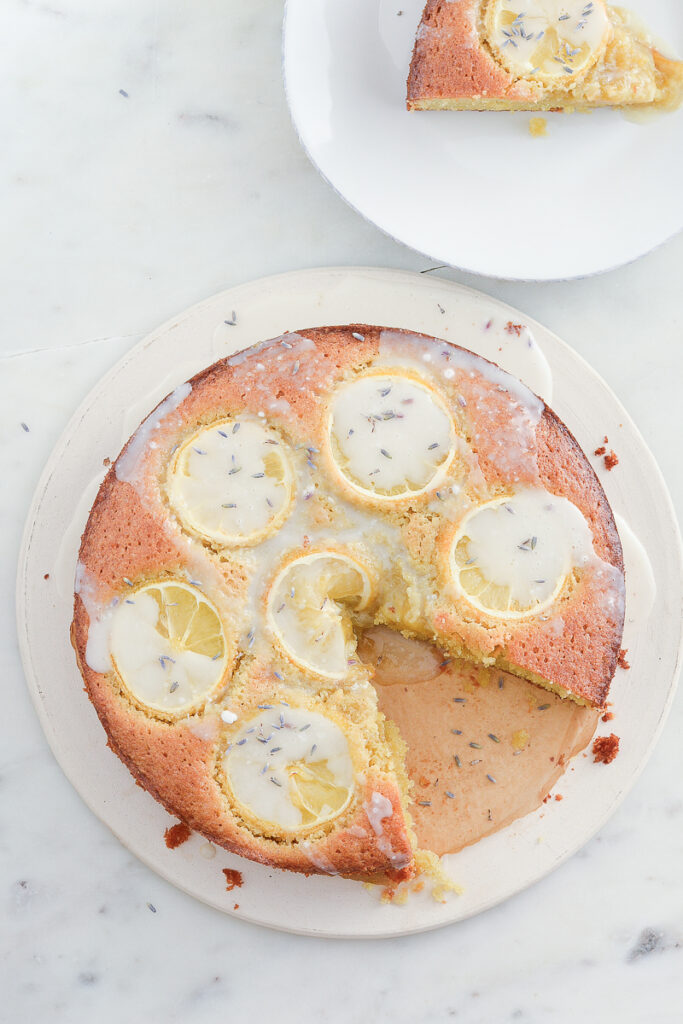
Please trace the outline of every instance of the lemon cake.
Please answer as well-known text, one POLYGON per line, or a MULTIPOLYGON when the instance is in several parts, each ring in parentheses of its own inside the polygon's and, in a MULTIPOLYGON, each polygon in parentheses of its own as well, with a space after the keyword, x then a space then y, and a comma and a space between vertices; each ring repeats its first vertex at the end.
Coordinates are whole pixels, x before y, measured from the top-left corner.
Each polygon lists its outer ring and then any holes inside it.
POLYGON ((171 393, 141 425, 106 474, 83 533, 76 577, 72 640, 86 687, 114 750, 142 785, 172 813, 214 842, 249 858, 286 869, 398 880, 411 878, 425 860, 412 829, 405 745, 397 727, 381 713, 362 636, 378 627, 434 644, 447 660, 463 659, 512 674, 589 709, 604 706, 619 653, 625 609, 620 539, 603 489, 574 438, 543 401, 499 367, 453 344, 398 329, 353 325, 304 330, 271 340, 216 363, 171 393))
POLYGON ((407 85, 407 109, 582 110, 605 106, 673 109, 683 100, 683 63, 664 55, 632 13, 596 0, 428 0, 417 34, 407 85))

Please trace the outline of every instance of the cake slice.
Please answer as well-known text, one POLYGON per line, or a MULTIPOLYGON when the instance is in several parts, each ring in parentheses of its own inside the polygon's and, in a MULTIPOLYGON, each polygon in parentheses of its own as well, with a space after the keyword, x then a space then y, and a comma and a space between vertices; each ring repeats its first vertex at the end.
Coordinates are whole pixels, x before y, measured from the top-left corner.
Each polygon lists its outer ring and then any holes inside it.
POLYGON ((407 109, 540 110, 584 110, 599 107, 636 107, 674 109, 683 101, 683 62, 664 57, 645 30, 629 12, 599 0, 428 0, 417 34, 407 85, 407 109))

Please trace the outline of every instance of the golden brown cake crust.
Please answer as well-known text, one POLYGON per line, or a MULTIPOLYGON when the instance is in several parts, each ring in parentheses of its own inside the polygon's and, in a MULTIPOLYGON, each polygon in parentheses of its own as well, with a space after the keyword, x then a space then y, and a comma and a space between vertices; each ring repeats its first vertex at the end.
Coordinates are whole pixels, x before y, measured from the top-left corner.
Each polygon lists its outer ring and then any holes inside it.
MULTIPOLYGON (((143 470, 135 486, 116 475, 124 457, 134 450, 134 437, 110 468, 93 505, 81 542, 80 563, 103 603, 125 591, 125 579, 155 578, 184 571, 192 564, 192 549, 166 505, 158 483, 172 447, 198 423, 245 411, 258 415, 268 400, 273 404, 267 417, 295 443, 320 442, 324 409, 332 385, 378 356, 383 335, 398 347, 427 344, 464 352, 456 346, 409 332, 364 325, 301 330, 294 336, 311 345, 305 386, 300 386, 290 364, 269 363, 265 382, 262 367, 279 339, 209 367, 191 380, 191 390, 155 430, 155 445, 138 454, 143 470)), ((407 878, 415 872, 410 824, 403 807, 403 781, 392 766, 375 761, 343 824, 309 840, 287 843, 252 833, 234 814, 220 782, 219 761, 227 732, 216 707, 177 722, 147 714, 133 704, 114 674, 93 671, 86 658, 90 618, 83 599, 76 593, 71 638, 87 691, 108 736, 109 744, 139 782, 175 817, 224 848, 264 863, 299 872, 339 873, 349 876, 407 878), (365 809, 375 793, 389 801, 394 812, 384 819, 380 842, 365 809)), ((461 649, 476 651, 552 681, 579 699, 603 706, 622 643, 623 610, 606 612, 588 574, 563 608, 561 633, 535 620, 511 626, 441 605, 432 626, 461 649)), ((621 575, 623 568, 621 546, 609 505, 598 479, 571 434, 550 409, 541 405, 528 467, 521 466, 515 475, 515 484, 536 483, 576 504, 590 524, 596 554, 621 575)), ((488 490, 509 488, 511 482, 497 461, 501 433, 509 417, 510 394, 486 374, 466 373, 456 383, 466 400, 467 430, 488 490)), ((213 560, 214 582, 239 602, 244 594, 244 580, 230 563, 213 560)), ((428 561, 447 540, 447 531, 423 548, 428 561)), ((257 666, 255 686, 267 694, 268 672, 257 666)), ((494 364, 465 352, 482 370, 494 364)))
POLYGON ((466 97, 494 96, 507 98, 513 101, 533 101, 534 89, 524 82, 515 82, 514 78, 498 64, 481 44, 478 29, 480 0, 460 0, 456 3, 445 0, 427 0, 417 35, 407 83, 407 107, 412 110, 415 100, 453 96, 466 97))

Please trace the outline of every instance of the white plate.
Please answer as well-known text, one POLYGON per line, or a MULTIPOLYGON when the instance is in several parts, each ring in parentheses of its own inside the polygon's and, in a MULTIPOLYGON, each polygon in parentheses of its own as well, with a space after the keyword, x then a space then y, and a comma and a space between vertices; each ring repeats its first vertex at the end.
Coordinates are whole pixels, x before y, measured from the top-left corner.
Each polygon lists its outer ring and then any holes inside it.
MULTIPOLYGON (((606 110, 584 115, 548 114, 548 138, 532 138, 528 131, 529 114, 504 112, 406 112, 406 79, 423 0, 287 0, 284 39, 285 82, 291 113, 303 146, 320 172, 351 206, 383 231, 440 263, 500 278, 547 280, 587 275, 617 267, 651 250, 683 228, 683 109, 637 125, 619 112, 606 110)), ((683 4, 678 0, 623 0, 676 52, 683 54, 683 4)))
POLYGON ((622 407, 597 375, 558 338, 517 311, 482 294, 445 281, 397 271, 358 269, 327 269, 288 274, 234 288, 184 312, 134 347, 90 393, 59 440, 38 486, 25 533, 18 574, 19 639, 28 685, 47 738, 62 768, 88 805, 137 856, 176 886, 219 909, 252 921, 286 930, 332 936, 384 936, 423 930, 462 919, 497 903, 542 877, 582 846, 607 819, 633 783, 652 749, 673 695, 682 619, 680 539, 666 489, 653 459, 622 407), (564 799, 522 819, 505 830, 448 859, 451 872, 465 887, 464 895, 442 906, 422 892, 402 907, 383 906, 358 883, 330 877, 304 878, 245 861, 221 850, 209 861, 202 854, 203 840, 198 835, 173 852, 166 849, 162 834, 172 819, 135 782, 105 743, 105 734, 84 692, 69 640, 74 569, 80 535, 103 473, 103 458, 114 458, 137 423, 171 388, 217 358, 290 329, 355 321, 405 327, 459 342, 510 367, 524 365, 529 382, 549 396, 551 371, 555 384, 554 407, 587 451, 607 432, 621 459, 617 471, 603 474, 610 502, 646 542, 657 581, 655 606, 649 619, 630 598, 634 589, 644 593, 648 588, 632 544, 625 546, 629 589, 625 641, 633 669, 616 675, 613 692, 623 750, 608 769, 580 756, 561 781, 564 799), (528 323, 543 354, 519 364, 518 353, 530 351, 527 338, 504 332, 509 321, 528 323), (244 887, 227 894, 220 869, 229 866, 244 872, 244 887), (225 324, 235 310, 237 326, 225 324))

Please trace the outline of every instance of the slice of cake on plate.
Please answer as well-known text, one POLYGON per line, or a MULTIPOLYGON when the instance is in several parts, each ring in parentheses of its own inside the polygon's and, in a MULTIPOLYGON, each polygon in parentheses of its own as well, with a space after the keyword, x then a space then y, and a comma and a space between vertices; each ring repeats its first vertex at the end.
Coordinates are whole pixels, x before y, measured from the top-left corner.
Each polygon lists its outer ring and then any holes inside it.
POLYGON ((641 24, 628 12, 599 0, 428 0, 417 34, 407 85, 407 107, 411 110, 439 109, 508 110, 583 110, 600 107, 676 108, 683 98, 683 63, 664 55, 641 24))

